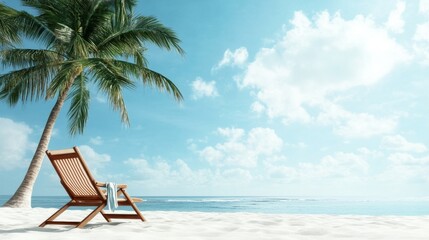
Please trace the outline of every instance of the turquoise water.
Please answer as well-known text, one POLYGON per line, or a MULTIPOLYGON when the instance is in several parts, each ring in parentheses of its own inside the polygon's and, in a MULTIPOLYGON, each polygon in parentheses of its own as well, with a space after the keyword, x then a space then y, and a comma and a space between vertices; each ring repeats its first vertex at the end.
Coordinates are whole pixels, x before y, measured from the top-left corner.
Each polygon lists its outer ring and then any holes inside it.
MULTIPOLYGON (((190 211, 213 212, 244 212, 288 214, 329 214, 352 215, 371 215, 375 216, 386 215, 414 216, 429 215, 429 199, 401 200, 377 200, 318 198, 282 197, 176 197, 172 196, 164 197, 155 197, 142 197, 145 201, 137 204, 141 211, 190 211)), ((55 208, 59 208, 70 200, 68 197, 46 196, 48 197, 36 196, 32 199, 32 207, 55 208)), ((10 197, 8 196, 0 196, 0 206, 10 197)))

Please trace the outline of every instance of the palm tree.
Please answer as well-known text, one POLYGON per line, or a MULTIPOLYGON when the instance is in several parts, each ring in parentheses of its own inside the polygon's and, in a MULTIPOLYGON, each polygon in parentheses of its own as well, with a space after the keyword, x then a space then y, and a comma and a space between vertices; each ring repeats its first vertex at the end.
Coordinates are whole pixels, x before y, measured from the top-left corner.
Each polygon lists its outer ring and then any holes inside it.
MULTIPOLYGON (((178 88, 166 77, 148 68, 144 54, 146 49, 145 44, 149 42, 167 50, 174 50, 183 55, 183 51, 179 45, 180 41, 173 31, 163 25, 154 17, 139 16, 132 14, 137 0, 21 0, 22 4, 36 11, 34 15, 24 11, 17 11, 0 4, 0 24, 4 23, 15 26, 21 36, 36 40, 44 45, 41 49, 31 49, 8 47, 11 43, 17 43, 16 35, 10 34, 3 43, 0 52, 0 60, 4 66, 12 70, 0 76, 0 99, 5 99, 12 107, 19 102, 24 103, 42 98, 55 101, 28 170, 21 184, 13 196, 3 205, 10 207, 31 207, 31 193, 51 137, 52 130, 59 113, 65 101, 70 99, 70 107, 68 110, 70 135, 82 133, 87 120, 90 100, 89 86, 97 86, 100 92, 105 94, 113 109, 119 112, 123 122, 128 125, 129 121, 122 93, 124 88, 133 88, 139 80, 145 85, 154 86, 173 95, 180 102, 183 98, 178 88), (13 15, 10 19, 6 14, 13 15)), ((9 32, 0 25, 0 33, 9 32)))
POLYGON ((17 11, 7 6, 1 5, 0 3, 0 46, 10 46, 14 43, 19 43, 20 41, 18 33, 15 29, 14 22, 19 14, 17 11))

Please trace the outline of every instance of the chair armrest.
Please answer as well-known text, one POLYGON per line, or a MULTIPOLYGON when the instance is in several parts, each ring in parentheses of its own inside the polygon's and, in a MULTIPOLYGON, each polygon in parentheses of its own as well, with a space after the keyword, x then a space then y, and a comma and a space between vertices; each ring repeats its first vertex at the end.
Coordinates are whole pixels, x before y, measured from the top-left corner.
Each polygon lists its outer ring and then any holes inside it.
MULTIPOLYGON (((127 185, 125 184, 116 184, 117 188, 119 189, 123 189, 127 188, 127 185)), ((102 182, 96 182, 96 186, 101 187, 106 187, 106 183, 102 182)))

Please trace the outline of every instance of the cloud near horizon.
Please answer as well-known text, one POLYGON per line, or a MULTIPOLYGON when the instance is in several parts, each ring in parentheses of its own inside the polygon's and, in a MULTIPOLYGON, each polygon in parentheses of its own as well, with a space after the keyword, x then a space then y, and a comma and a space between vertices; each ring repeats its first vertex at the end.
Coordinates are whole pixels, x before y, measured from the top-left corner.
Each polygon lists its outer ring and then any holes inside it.
POLYGON ((28 167, 28 162, 29 160, 27 154, 29 150, 33 150, 35 147, 35 143, 30 140, 30 136, 34 130, 27 125, 26 123, 16 122, 10 119, 6 118, 0 118, 0 169, 9 170, 16 168, 23 168, 28 167))

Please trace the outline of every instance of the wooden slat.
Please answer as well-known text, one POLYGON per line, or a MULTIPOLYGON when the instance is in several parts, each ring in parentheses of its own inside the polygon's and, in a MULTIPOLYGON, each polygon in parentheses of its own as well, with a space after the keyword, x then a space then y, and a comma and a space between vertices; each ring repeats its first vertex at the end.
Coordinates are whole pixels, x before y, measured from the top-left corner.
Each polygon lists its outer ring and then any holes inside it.
POLYGON ((81 202, 71 203, 68 205, 73 206, 98 206, 103 202, 98 201, 100 202, 96 202, 86 201, 85 202, 81 202))
MULTIPOLYGON (((131 198, 131 201, 135 203, 139 202, 143 202, 143 199, 139 198, 131 198)), ((118 204, 122 204, 120 203, 124 204, 127 203, 127 199, 120 198, 122 199, 118 199, 118 204)))
POLYGON ((98 195, 88 176, 85 171, 78 158, 74 157, 75 158, 62 159, 54 160, 53 163, 57 165, 61 173, 61 176, 64 182, 72 192, 74 196, 96 196, 98 195))
POLYGON ((78 225, 82 222, 72 221, 47 221, 46 224, 62 225, 78 225))
POLYGON ((54 154, 49 157, 53 160, 63 159, 74 158, 78 157, 76 153, 68 153, 66 154, 57 154, 59 155, 54 154))

